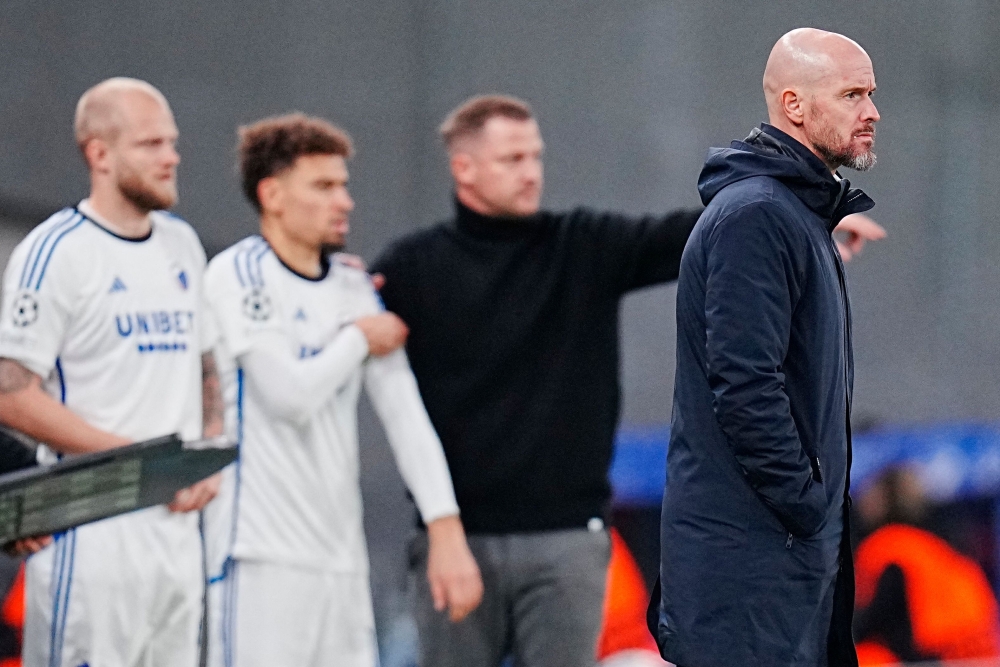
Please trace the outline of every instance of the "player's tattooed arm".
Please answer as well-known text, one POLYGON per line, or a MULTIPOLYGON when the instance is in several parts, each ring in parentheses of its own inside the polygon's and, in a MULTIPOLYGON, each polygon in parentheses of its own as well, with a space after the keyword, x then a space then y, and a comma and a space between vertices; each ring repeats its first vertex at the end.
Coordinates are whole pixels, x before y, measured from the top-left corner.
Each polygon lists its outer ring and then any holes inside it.
POLYGON ((65 453, 83 453, 97 451, 128 444, 128 439, 109 433, 92 426, 42 389, 41 378, 16 361, 6 358, 0 358, 0 421, 37 441, 45 443, 57 451, 65 453))
MULTIPOLYGON (((224 430, 224 405, 221 393, 221 385, 214 355, 210 352, 202 353, 202 393, 203 415, 203 437, 210 438, 222 435, 224 430)), ((179 490, 167 508, 174 512, 188 512, 201 510, 218 494, 222 478, 218 473, 189 487, 179 490)))
POLYGON ((7 358, 0 358, 0 394, 16 393, 25 389, 31 386, 33 381, 39 377, 19 363, 7 358))
POLYGON ((215 359, 212 352, 207 352, 202 355, 202 391, 203 413, 203 437, 215 437, 223 434, 224 428, 224 404, 221 392, 221 384, 215 359))

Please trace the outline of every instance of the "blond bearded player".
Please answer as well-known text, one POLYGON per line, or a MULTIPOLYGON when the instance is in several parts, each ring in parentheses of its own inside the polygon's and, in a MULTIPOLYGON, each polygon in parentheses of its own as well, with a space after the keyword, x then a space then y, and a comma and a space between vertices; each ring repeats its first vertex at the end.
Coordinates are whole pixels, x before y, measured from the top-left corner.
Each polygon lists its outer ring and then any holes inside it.
MULTIPOLYGON (((77 206, 59 212, 33 230, 15 250, 5 273, 0 331, 0 420, 44 443, 48 452, 66 454, 92 452, 178 431, 185 440, 221 433, 221 399, 208 335, 201 318, 200 296, 205 254, 191 226, 161 211, 176 203, 177 131, 169 106, 159 90, 140 80, 116 78, 98 84, 83 95, 76 110, 75 133, 90 172, 91 194, 77 206)), ((186 666, 195 664, 204 585, 197 511, 214 496, 219 483, 213 478, 179 493, 170 507, 156 507, 91 524, 56 536, 54 544, 32 557, 28 563, 24 659, 25 666, 186 666)))
POLYGON ((384 311, 365 272, 329 259, 323 248, 343 245, 353 204, 347 186, 351 142, 342 131, 320 119, 294 114, 261 121, 242 129, 239 150, 244 193, 260 214, 261 235, 243 240, 211 260, 206 276, 206 300, 221 335, 218 353, 232 435, 240 441, 241 458, 209 512, 208 530, 224 542, 210 588, 214 626, 210 654, 212 665, 372 667, 376 659, 359 481, 357 403, 362 383, 382 421, 401 472, 428 527, 430 542, 428 577, 438 610, 448 608, 452 620, 462 620, 478 603, 482 594, 481 576, 467 545, 441 444, 429 421, 403 349, 408 330, 396 316, 384 311))

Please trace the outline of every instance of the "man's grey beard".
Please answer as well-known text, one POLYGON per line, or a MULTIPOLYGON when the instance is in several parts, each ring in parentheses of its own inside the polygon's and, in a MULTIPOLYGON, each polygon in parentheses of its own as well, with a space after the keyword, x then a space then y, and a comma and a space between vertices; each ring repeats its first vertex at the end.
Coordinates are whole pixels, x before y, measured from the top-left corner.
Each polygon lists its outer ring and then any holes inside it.
POLYGON ((176 202, 176 196, 168 197, 157 193, 143 183, 140 178, 133 176, 126 176, 119 180, 118 189, 127 200, 141 210, 148 211, 163 210, 171 208, 176 202))
POLYGON ((854 156, 852 160, 844 164, 845 167, 861 172, 865 172, 870 170, 877 164, 877 157, 874 151, 868 151, 854 156))
MULTIPOLYGON (((833 131, 821 133, 825 135, 813 140, 813 145, 828 165, 832 165, 839 169, 843 167, 857 171, 867 171, 875 166, 875 151, 869 149, 863 153, 852 153, 849 142, 846 147, 834 148, 830 145, 838 140, 833 131)), ((871 126, 870 131, 874 139, 875 128, 871 126)))
POLYGON ((849 149, 834 150, 830 146, 819 143, 814 143, 816 150, 820 153, 827 164, 834 165, 838 168, 845 167, 861 172, 865 172, 871 170, 875 165, 877 161, 877 157, 873 150, 869 150, 861 153, 853 153, 849 149))

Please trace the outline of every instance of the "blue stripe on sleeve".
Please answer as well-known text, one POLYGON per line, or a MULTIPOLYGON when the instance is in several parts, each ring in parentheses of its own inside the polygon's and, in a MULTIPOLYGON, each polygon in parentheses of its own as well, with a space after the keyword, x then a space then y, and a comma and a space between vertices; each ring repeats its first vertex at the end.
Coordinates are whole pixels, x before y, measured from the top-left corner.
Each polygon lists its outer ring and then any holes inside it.
POLYGON ((20 289, 27 289, 30 283, 43 249, 52 236, 57 233, 65 226, 71 223, 78 214, 74 209, 67 209, 55 215, 64 216, 50 224, 42 223, 49 228, 43 231, 39 230, 35 237, 25 261, 19 285, 20 289))
POLYGON ((264 287, 264 282, 261 265, 261 258, 270 250, 270 246, 265 242, 253 258, 257 273, 256 287, 264 287))
POLYGON ((244 280, 240 267, 240 256, 242 249, 234 253, 234 266, 237 277, 242 287, 246 287, 246 283, 244 280))
MULTIPOLYGON (((78 228, 86 219, 81 216, 73 224, 62 229, 51 244, 47 253, 44 263, 42 264, 38 279, 33 289, 36 291, 39 290, 47 267, 54 251, 59 242, 69 233, 78 228)), ((32 278, 29 274, 29 286, 32 278)), ((33 268, 32 275, 34 270, 33 268)))
POLYGON ((234 255, 234 265, 237 277, 242 287, 250 287, 257 286, 255 278, 251 270, 252 255, 260 248, 262 243, 265 248, 269 247, 262 237, 255 235, 245 239, 239 243, 239 247, 234 255))
POLYGON ((256 285, 254 277, 251 270, 250 261, 250 257, 254 250, 256 250, 257 244, 254 243, 249 245, 242 257, 244 265, 244 269, 246 273, 248 286, 252 287, 256 285))

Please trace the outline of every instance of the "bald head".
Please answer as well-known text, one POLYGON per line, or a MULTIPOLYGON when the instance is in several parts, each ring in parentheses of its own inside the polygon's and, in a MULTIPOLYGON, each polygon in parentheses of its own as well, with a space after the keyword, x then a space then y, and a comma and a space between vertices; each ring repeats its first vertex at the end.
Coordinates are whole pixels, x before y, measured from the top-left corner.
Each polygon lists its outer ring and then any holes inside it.
POLYGON ((870 150, 874 140, 874 123, 880 118, 870 98, 875 89, 873 64, 865 50, 854 41, 842 35, 812 28, 801 28, 785 33, 774 46, 767 61, 763 79, 763 85, 770 123, 804 144, 822 158, 831 169, 846 165, 855 168, 870 168, 874 163, 874 155, 870 150), (869 156, 859 162, 855 160, 860 154, 869 156))
POLYGON ((786 89, 793 88, 809 92, 847 67, 867 66, 871 69, 871 62, 866 53, 856 42, 842 35, 812 28, 800 28, 784 34, 773 47, 766 65, 763 81, 765 97, 772 120, 780 112, 781 94, 786 89))
POLYGON ((169 112, 169 105, 160 91, 147 82, 137 79, 122 77, 115 77, 104 81, 92 87, 84 93, 77 104, 74 122, 75 139, 83 152, 88 142, 96 138, 111 143, 115 141, 125 125, 129 120, 128 107, 134 104, 153 103, 161 106, 169 112))

